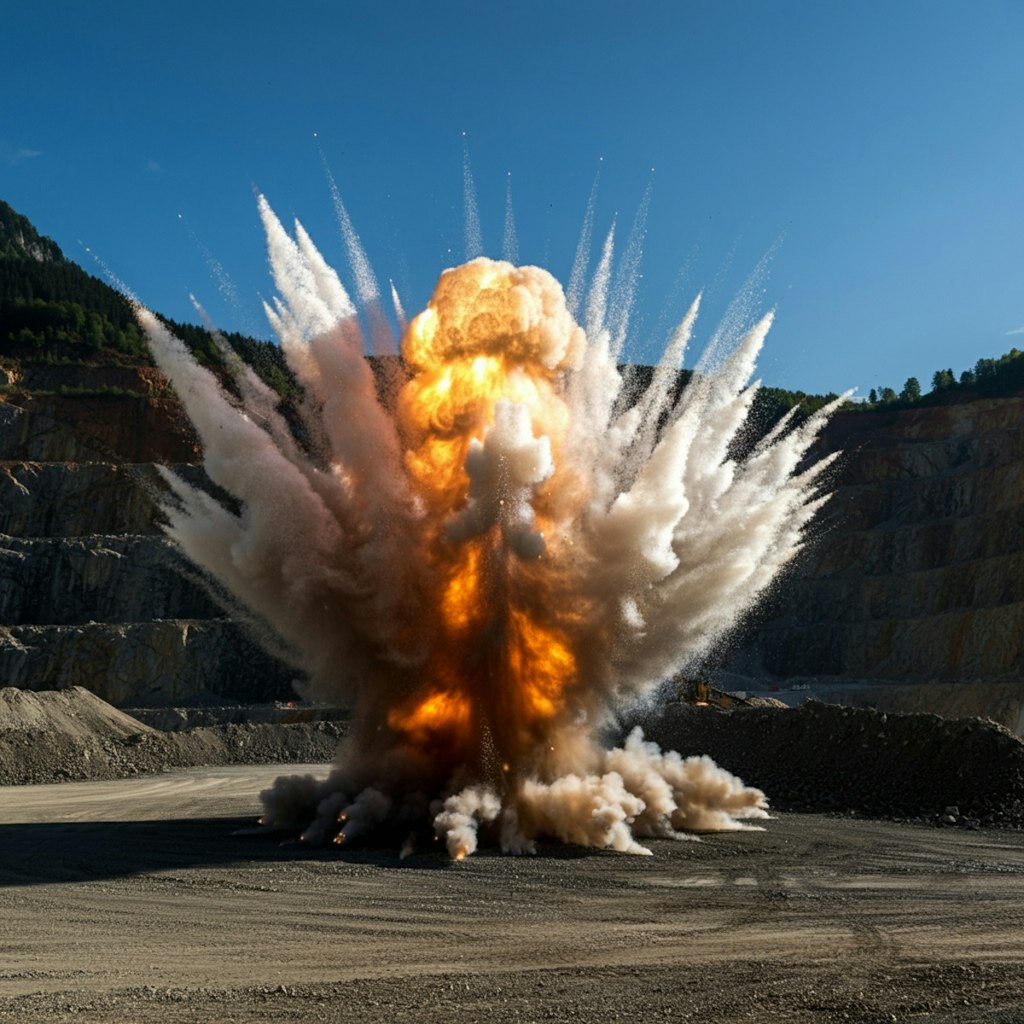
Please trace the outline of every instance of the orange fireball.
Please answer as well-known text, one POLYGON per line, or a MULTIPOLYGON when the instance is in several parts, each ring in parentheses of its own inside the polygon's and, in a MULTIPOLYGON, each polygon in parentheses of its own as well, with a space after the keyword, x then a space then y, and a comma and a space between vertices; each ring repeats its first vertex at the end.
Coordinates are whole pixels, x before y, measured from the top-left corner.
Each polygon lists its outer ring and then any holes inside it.
POLYGON ((444 272, 429 306, 409 324, 401 349, 411 377, 399 397, 400 426, 414 501, 421 506, 421 539, 438 586, 436 641, 425 673, 427 691, 388 715, 388 725, 415 744, 429 743, 444 734, 469 740, 487 733, 504 762, 518 763, 525 747, 563 708, 565 691, 572 688, 577 667, 568 640, 554 623, 539 621, 536 585, 544 570, 532 572, 531 594, 523 596, 523 564, 550 559, 533 508, 544 504, 543 488, 558 464, 570 417, 560 393, 561 378, 580 358, 584 336, 566 310, 560 286, 543 270, 480 259, 444 272))

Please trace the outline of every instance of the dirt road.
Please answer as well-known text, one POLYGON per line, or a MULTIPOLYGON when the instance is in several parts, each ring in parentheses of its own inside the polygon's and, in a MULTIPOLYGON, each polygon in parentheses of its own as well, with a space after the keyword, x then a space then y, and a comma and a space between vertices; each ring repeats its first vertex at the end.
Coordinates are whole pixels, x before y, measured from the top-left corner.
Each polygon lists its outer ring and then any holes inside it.
POLYGON ((654 841, 652 858, 547 846, 531 859, 483 853, 455 865, 433 849, 401 861, 390 851, 310 849, 243 832, 257 812, 256 795, 281 769, 246 767, 195 770, 131 781, 0 788, 0 1021, 180 1022, 393 1021, 439 1022, 669 1020, 710 1022, 913 1021, 1020 1023, 1024 1012, 1024 833, 946 829, 808 815, 780 815, 762 831, 707 836, 700 842, 654 841))

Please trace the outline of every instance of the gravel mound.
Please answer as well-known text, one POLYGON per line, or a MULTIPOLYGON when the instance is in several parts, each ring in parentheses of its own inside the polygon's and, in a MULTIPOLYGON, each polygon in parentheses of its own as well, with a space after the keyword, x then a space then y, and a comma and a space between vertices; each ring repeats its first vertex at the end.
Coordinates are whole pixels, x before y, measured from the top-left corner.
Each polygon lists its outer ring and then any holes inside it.
POLYGON ((780 810, 851 812, 889 818, 928 818, 944 824, 1024 826, 1024 742, 1002 726, 983 719, 946 719, 923 713, 896 714, 809 701, 797 709, 738 708, 724 712, 675 703, 632 719, 627 726, 641 724, 647 738, 685 755, 706 754, 748 783, 765 791, 773 807, 780 810))
POLYGON ((330 762, 346 726, 343 722, 327 721, 287 724, 256 723, 201 727, 182 732, 160 732, 121 712, 79 686, 67 690, 35 692, 11 688, 0 689, 0 786, 78 780, 104 780, 164 771, 173 768, 237 764, 330 762))

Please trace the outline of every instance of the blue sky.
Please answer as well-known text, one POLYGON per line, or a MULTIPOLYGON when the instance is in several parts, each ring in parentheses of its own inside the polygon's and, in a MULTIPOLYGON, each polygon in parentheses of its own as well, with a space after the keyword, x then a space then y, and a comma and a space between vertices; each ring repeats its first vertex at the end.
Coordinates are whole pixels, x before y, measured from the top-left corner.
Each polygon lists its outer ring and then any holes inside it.
POLYGON ((743 2, 559 0, 519 2, 181 2, 162 6, 107 0, 39 0, 6 9, 0 53, 0 195, 94 273, 88 247, 148 305, 177 319, 195 319, 187 295, 193 290, 221 326, 269 335, 258 302, 271 291, 252 190, 262 190, 282 217, 299 216, 326 256, 344 270, 343 251, 318 144, 381 280, 393 279, 409 312, 423 305, 440 269, 463 258, 463 132, 468 142, 486 252, 500 256, 507 176, 511 173, 520 260, 544 265, 566 283, 592 182, 600 166, 594 250, 616 214, 621 242, 648 186, 652 185, 642 281, 629 353, 649 362, 694 292, 706 292, 699 338, 707 340, 730 301, 766 253, 772 253, 758 302, 779 312, 759 369, 766 383, 811 391, 894 386, 915 374, 927 388, 935 368, 960 370, 1024 342, 1024 8, 1020 2, 743 2))

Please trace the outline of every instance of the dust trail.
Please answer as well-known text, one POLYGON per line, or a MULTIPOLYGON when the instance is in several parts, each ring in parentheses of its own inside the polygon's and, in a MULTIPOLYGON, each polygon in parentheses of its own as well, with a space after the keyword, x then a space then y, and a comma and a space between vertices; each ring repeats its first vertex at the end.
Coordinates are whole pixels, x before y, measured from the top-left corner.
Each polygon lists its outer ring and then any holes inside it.
POLYGON ((199 236, 182 213, 178 213, 178 218, 192 242, 198 250, 220 294, 240 324, 244 332, 254 336, 258 333, 250 310, 243 301, 233 280, 225 268, 199 236))
POLYGON ((507 178, 505 211, 502 256, 503 260, 515 264, 519 259, 512 196, 512 177, 510 171, 507 178))
POLYGON ((471 260, 483 255, 484 250, 475 185, 470 160, 468 139, 464 131, 463 136, 463 188, 465 235, 465 260, 471 260))
POLYGON ((100 269, 108 283, 134 306, 140 306, 139 300, 130 288, 107 264, 93 249, 79 240, 79 244, 100 269))
POLYGON ((600 176, 603 160, 603 156, 599 162, 587 203, 582 227, 568 282, 567 295, 568 307, 573 316, 578 316, 586 285, 586 278, 600 176))
MULTIPOLYGON (((352 222, 324 153, 318 142, 318 147, 348 259, 356 287, 356 296, 366 315, 371 352, 378 357, 395 354, 395 339, 382 307, 379 286, 364 248, 352 222)), ((308 237, 296 221, 299 240, 315 261, 319 256, 308 237)))
MULTIPOLYGON (((605 750, 596 738, 622 707, 651 696, 663 680, 699 663, 798 552, 823 497, 819 486, 829 461, 806 465, 810 444, 838 401, 797 426, 787 421, 741 458, 734 453, 758 386, 750 380, 774 314, 747 320, 752 294, 736 303, 703 369, 676 398, 676 375, 698 319, 699 296, 672 334, 647 389, 637 394, 616 368, 616 352, 634 294, 646 197, 616 275, 612 230, 587 288, 583 328, 556 279, 540 268, 478 258, 442 273, 429 303, 403 330, 402 360, 408 379, 386 402, 366 358, 358 308, 299 224, 290 235, 259 196, 277 297, 266 307, 286 359, 305 393, 299 430, 284 421, 267 389, 234 360, 240 405, 147 310, 138 310, 158 363, 171 379, 203 441, 208 477, 235 500, 227 506, 168 471, 167 532, 227 598, 266 626, 306 680, 308 697, 353 708, 356 723, 328 779, 285 778, 263 795, 266 824, 301 829, 307 842, 349 842, 379 833, 409 851, 433 831, 457 860, 486 840, 514 853, 530 852, 543 837, 644 854, 643 838, 749 825, 765 815, 766 797, 706 760, 661 751, 635 732, 620 749, 605 750)), ((596 192, 592 192, 580 252, 587 248, 596 192)))
POLYGON ((639 282, 643 251, 643 244, 653 185, 649 183, 633 221, 624 252, 611 289, 610 302, 614 315, 609 324, 612 353, 618 361, 621 357, 629 327, 630 316, 633 309, 637 286, 639 282))

